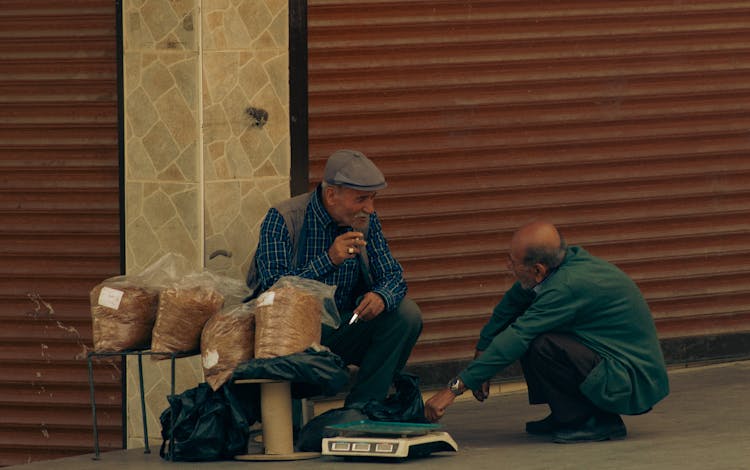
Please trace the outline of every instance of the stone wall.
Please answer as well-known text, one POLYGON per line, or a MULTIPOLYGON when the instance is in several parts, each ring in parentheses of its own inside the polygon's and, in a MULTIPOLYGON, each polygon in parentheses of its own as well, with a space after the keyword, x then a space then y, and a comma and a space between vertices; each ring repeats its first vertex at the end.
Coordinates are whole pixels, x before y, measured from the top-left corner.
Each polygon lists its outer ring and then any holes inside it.
MULTIPOLYGON (((242 279, 257 241, 259 223, 270 205, 288 197, 290 163, 288 65, 288 0, 123 0, 125 126, 126 272, 138 272, 168 252, 181 253, 199 268, 242 279)), ((158 440, 158 416, 165 407, 170 384, 169 361, 144 360, 144 376, 150 436, 158 440)), ((143 446, 136 359, 128 361, 128 446, 143 446)), ((177 360, 177 393, 203 380, 199 356, 177 360)))

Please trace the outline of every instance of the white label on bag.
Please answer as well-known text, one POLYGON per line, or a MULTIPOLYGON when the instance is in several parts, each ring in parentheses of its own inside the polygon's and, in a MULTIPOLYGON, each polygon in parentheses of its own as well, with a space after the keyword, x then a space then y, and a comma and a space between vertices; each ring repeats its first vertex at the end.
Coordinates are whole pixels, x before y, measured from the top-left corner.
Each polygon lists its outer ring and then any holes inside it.
POLYGON ((273 291, 268 291, 261 294, 258 298, 258 302, 257 306, 260 307, 273 305, 275 296, 275 292, 273 291))
POLYGON ((98 304, 105 307, 116 310, 118 309, 123 296, 124 292, 120 290, 107 287, 103 287, 100 292, 98 304))
POLYGON ((218 351, 213 349, 208 349, 202 357, 202 361, 204 369, 209 369, 213 367, 217 364, 219 360, 219 356, 218 351))

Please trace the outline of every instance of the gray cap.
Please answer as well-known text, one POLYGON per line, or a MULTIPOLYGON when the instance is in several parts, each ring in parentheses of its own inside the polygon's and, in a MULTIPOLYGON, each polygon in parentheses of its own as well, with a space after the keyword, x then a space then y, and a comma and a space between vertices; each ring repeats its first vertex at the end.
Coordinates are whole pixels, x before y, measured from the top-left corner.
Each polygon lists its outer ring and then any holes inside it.
POLYGON ((326 183, 333 185, 339 185, 362 191, 374 191, 382 189, 387 186, 384 175, 375 165, 372 161, 359 151, 349 150, 338 150, 331 155, 328 160, 325 167, 323 179, 326 183))

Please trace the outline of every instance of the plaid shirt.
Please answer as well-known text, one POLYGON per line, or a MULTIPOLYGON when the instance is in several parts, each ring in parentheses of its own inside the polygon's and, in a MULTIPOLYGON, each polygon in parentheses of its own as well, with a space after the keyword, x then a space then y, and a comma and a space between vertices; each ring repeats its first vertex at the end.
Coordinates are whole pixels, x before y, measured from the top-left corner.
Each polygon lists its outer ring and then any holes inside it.
MULTIPOLYGON (((270 209, 261 225, 260 236, 256 257, 259 281, 262 290, 268 289, 282 276, 289 275, 312 279, 331 285, 336 285, 335 300, 340 312, 351 312, 355 306, 356 297, 364 293, 357 290, 360 274, 358 258, 348 259, 339 266, 334 265, 328 254, 328 249, 338 235, 347 231, 352 231, 352 227, 339 227, 332 219, 325 209, 320 197, 320 191, 316 191, 306 209, 304 221, 306 233, 306 245, 299 248, 302 257, 299 266, 292 260, 293 252, 290 236, 282 215, 274 208, 270 209)), ((403 275, 402 267, 391 254, 377 215, 373 213, 370 218, 366 247, 373 281, 372 291, 377 293, 384 299, 386 311, 397 307, 406 294, 407 288, 403 275)))

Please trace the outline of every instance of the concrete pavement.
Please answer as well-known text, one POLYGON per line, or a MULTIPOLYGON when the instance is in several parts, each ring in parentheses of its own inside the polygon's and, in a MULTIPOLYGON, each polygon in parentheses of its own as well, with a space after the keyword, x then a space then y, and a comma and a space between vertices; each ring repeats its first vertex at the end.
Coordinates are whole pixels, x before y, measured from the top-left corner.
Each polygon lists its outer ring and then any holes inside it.
MULTIPOLYGON (((477 403, 467 393, 450 408, 441 423, 459 445, 458 453, 443 453, 393 464, 403 468, 425 468, 446 470, 521 469, 612 469, 749 470, 750 463, 750 361, 738 361, 707 366, 670 369, 671 394, 646 415, 623 418, 629 431, 627 439, 618 441, 568 445, 551 443, 548 439, 527 435, 524 431, 525 422, 546 416, 548 410, 543 406, 528 406, 525 391, 494 394, 485 403, 477 403)), ((260 464, 271 470, 301 470, 382 468, 387 462, 357 462, 335 457, 322 457, 314 460, 283 462, 242 462, 234 461, 201 463, 167 462, 158 457, 158 448, 151 454, 144 454, 142 448, 104 453, 98 461, 91 460, 94 454, 12 467, 27 470, 47 469, 66 470, 171 469, 184 468, 237 469, 260 464)))

